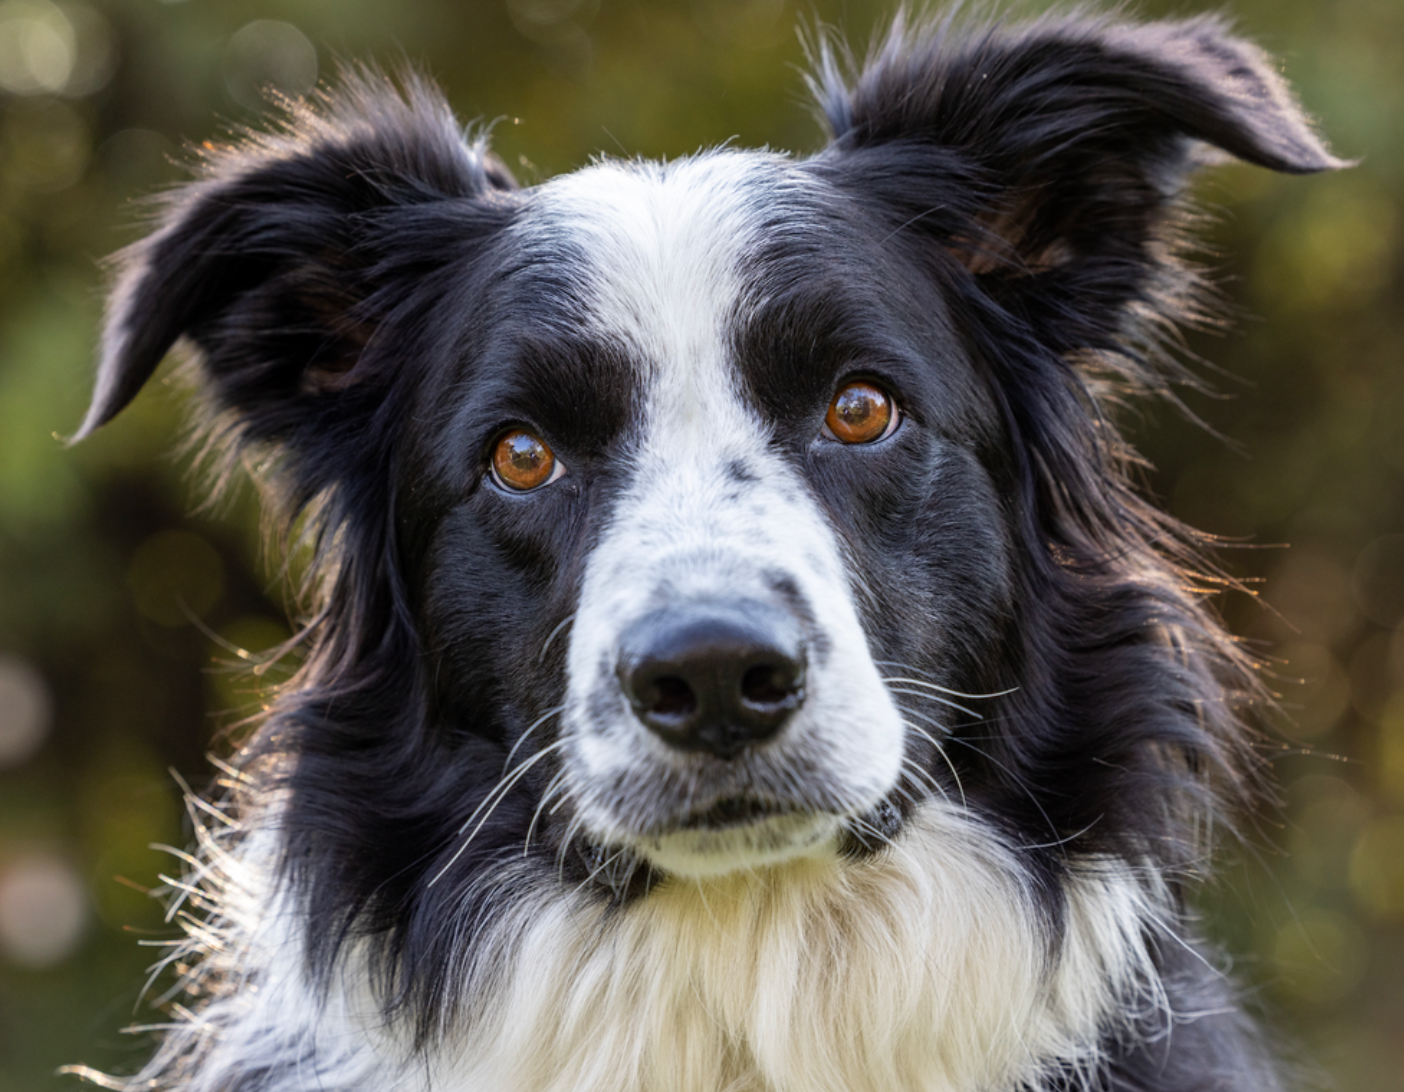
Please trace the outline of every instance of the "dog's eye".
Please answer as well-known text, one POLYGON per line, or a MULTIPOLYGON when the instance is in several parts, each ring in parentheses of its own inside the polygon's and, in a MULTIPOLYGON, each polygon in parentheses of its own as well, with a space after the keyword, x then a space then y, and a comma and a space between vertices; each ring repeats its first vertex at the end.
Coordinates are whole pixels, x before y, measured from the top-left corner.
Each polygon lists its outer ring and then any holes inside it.
POLYGON ((491 473, 496 484, 510 491, 523 492, 534 490, 559 478, 564 472, 564 468, 546 443, 531 432, 519 428, 503 433, 494 446, 491 459, 491 473))
POLYGON ((871 443, 891 435, 899 422, 899 414, 891 396, 879 386, 869 380, 855 380, 844 384, 835 395, 826 414, 823 431, 826 436, 846 444, 862 444, 871 443))

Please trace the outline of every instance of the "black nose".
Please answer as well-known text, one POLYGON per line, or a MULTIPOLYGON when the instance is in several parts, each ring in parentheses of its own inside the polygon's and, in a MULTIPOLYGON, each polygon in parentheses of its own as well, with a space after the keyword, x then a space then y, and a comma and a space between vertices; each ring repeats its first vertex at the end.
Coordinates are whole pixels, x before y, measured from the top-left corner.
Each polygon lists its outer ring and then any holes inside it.
POLYGON ((800 623, 788 613, 758 601, 740 600, 686 604, 649 614, 630 627, 623 637, 618 672, 623 690, 640 721, 670 746, 687 751, 703 751, 729 759, 746 747, 774 737, 804 700, 805 652, 800 623))

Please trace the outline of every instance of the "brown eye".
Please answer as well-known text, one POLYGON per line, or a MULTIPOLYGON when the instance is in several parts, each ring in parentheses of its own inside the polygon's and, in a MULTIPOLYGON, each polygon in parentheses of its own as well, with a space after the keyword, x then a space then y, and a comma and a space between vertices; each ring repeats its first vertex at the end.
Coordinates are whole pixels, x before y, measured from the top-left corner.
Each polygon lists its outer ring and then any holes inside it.
POLYGON ((509 490, 521 492, 533 490, 554 480, 563 470, 551 450, 539 437, 522 429, 514 429, 500 436, 493 449, 491 463, 492 474, 496 483, 509 490))
POLYGON ((871 382, 857 379, 847 383, 839 389, 829 407, 825 420, 826 433, 845 444, 865 444, 887 437, 895 428, 899 416, 890 394, 871 382))

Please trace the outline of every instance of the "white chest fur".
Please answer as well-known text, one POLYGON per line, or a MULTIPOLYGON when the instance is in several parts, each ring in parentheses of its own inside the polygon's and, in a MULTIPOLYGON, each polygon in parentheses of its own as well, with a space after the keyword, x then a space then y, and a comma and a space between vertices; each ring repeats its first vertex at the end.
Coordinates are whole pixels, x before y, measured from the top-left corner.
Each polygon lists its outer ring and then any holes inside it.
POLYGON ((867 861, 811 859, 707 882, 668 882, 622 911, 608 911, 579 894, 544 888, 514 864, 491 880, 511 904, 490 932, 474 939, 492 972, 478 981, 470 1018, 425 1054, 407 1052, 399 1032, 382 1025, 353 958, 328 996, 319 997, 302 976, 295 916, 278 912, 279 898, 259 899, 258 839, 249 840, 224 889, 225 934, 204 959, 213 979, 244 984, 167 1038, 166 1063, 202 1040, 190 1092, 223 1088, 251 1068, 280 1073, 270 1088, 437 1090, 443 1092, 964 1092, 1014 1088, 1061 1064, 1077 1066, 1094 1062, 1099 1028, 1112 1009, 1155 994, 1144 937, 1158 913, 1153 887, 1121 866, 1082 875, 1068 884, 1066 927, 1060 945, 1043 934, 1023 870, 995 836, 940 800, 926 805, 895 847, 867 861))

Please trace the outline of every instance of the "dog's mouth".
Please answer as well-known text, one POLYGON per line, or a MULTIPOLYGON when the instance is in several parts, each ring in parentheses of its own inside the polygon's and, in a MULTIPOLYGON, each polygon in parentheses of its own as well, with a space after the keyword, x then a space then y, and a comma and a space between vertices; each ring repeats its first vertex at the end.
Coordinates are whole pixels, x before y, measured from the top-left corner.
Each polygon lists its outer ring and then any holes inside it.
POLYGON ((674 820, 650 834, 626 840, 633 852, 664 873, 702 878, 779 863, 803 856, 812 856, 838 844, 844 820, 836 814, 749 797, 729 797, 674 820))
POLYGON ((830 846, 846 855, 877 852, 892 844, 904 823, 899 807, 886 799, 864 813, 846 817, 793 804, 735 795, 693 812, 650 835, 629 838, 612 846, 587 841, 581 848, 591 879, 622 895, 641 876, 676 875, 701 879, 813 855, 830 846))
POLYGON ((690 813, 670 826, 666 834, 675 831, 720 831, 749 826, 771 820, 801 814, 803 810, 793 805, 741 796, 723 799, 702 810, 690 813))

